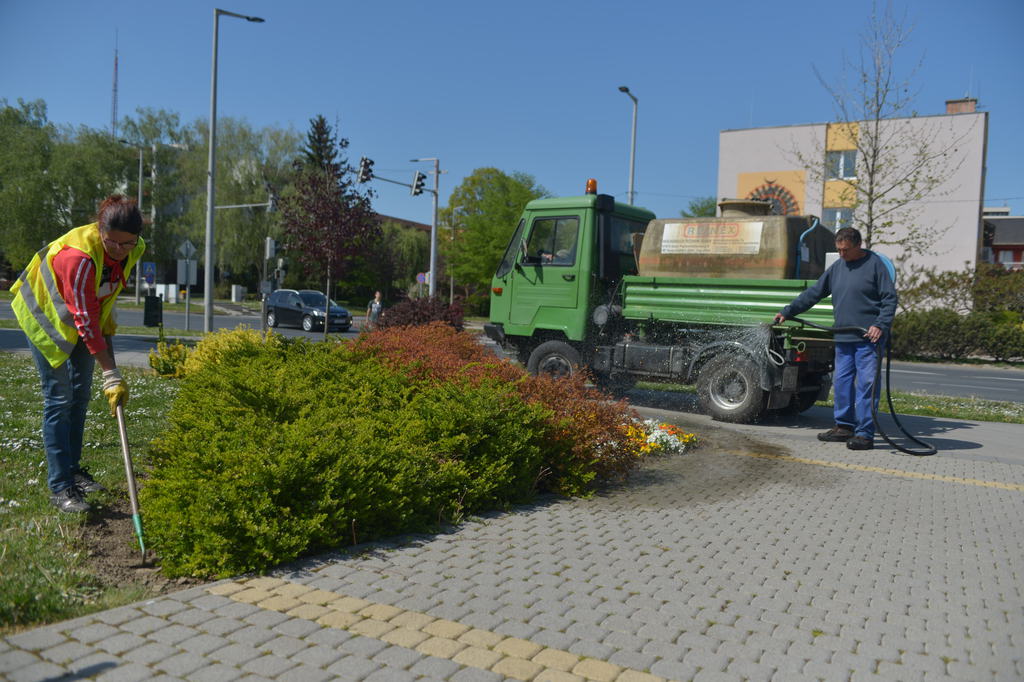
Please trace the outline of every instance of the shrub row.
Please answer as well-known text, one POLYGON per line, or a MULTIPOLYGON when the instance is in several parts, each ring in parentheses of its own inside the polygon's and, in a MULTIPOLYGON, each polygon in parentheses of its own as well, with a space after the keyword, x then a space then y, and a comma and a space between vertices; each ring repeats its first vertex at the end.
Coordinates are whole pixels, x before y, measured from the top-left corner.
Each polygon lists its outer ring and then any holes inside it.
POLYGON ((623 405, 592 400, 599 395, 579 381, 558 382, 531 376, 486 352, 474 339, 442 323, 424 326, 389 329, 337 344, 311 343, 245 330, 212 334, 192 352, 166 431, 153 444, 153 468, 141 493, 148 535, 167 575, 223 576, 266 569, 314 550, 363 541, 382 535, 427 529, 470 513, 528 499, 540 487, 570 493, 586 492, 594 477, 624 475, 636 464, 641 443, 627 432, 632 416, 623 405))
POLYGON ((949 360, 961 359, 976 355, 990 357, 998 361, 1024 360, 1024 327, 1020 314, 1011 312, 978 312, 962 315, 947 309, 933 309, 924 311, 911 311, 898 314, 894 320, 892 354, 903 358, 922 357, 949 360))

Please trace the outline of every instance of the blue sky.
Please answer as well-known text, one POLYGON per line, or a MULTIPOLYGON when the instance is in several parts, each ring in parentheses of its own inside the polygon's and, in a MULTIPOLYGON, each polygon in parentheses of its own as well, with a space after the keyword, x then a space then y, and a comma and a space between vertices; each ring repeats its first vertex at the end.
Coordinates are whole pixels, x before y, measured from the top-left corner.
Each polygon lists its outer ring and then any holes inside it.
MULTIPOLYGON (((132 113, 139 106, 177 111, 185 122, 208 116, 213 7, 264 17, 263 25, 221 17, 219 44, 218 114, 246 119, 255 126, 274 125, 305 131, 310 118, 321 113, 351 140, 350 159, 373 157, 376 174, 409 183, 413 172, 429 165, 408 162, 417 156, 441 158, 441 204, 464 177, 483 165, 529 173, 555 195, 581 194, 587 177, 597 177, 600 190, 626 200, 632 103, 617 87, 626 84, 639 99, 635 202, 665 217, 675 216, 694 197, 716 194, 718 133, 725 129, 823 122, 832 118, 832 104, 813 71, 835 78, 845 58, 854 57, 871 1, 824 2, 820 0, 705 2, 678 0, 413 1, 133 0, 0 0, 0 98, 45 99, 51 121, 109 129, 115 29, 119 53, 119 113, 132 113)), ((1024 3, 1020 0, 912 0, 895 4, 898 13, 905 9, 915 31, 899 65, 908 69, 924 58, 917 78, 919 114, 943 113, 945 100, 971 94, 990 115, 986 200, 990 205, 1009 205, 1015 214, 1024 213, 1024 3)), ((381 213, 429 223, 430 196, 411 197, 407 189, 377 181, 375 208, 381 213)))

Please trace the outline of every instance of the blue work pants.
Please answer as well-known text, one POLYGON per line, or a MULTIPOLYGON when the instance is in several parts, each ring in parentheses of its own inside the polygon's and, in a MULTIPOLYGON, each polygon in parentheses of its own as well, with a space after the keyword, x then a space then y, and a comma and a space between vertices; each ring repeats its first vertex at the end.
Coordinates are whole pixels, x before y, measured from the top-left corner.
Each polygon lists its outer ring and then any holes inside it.
POLYGON ((874 403, 872 398, 879 360, 878 353, 879 345, 885 343, 884 339, 875 344, 867 340, 855 342, 835 342, 835 368, 833 378, 834 402, 834 420, 836 425, 851 428, 856 436, 861 436, 869 440, 873 439, 875 430, 873 410, 877 408, 880 395, 880 388, 874 395, 874 403))
POLYGON ((94 358, 80 339, 68 359, 56 367, 52 367, 30 340, 29 344, 40 378, 43 397, 42 433, 48 468, 48 484, 52 493, 58 493, 72 486, 80 465, 86 416, 90 399, 94 365, 94 358))

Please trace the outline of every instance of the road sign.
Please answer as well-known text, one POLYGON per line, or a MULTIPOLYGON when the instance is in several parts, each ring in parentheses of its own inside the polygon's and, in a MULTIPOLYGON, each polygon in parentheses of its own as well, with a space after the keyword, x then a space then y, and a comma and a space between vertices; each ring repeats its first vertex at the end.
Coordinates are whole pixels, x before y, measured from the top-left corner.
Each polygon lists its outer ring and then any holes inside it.
POLYGON ((181 244, 178 251, 184 260, 191 260, 196 255, 197 250, 190 240, 186 239, 184 243, 181 244))
POLYGON ((156 266, 155 262, 142 262, 141 265, 142 268, 141 273, 143 278, 148 285, 153 285, 155 281, 156 270, 156 266))
POLYGON ((195 260, 177 259, 177 281, 178 285, 193 286, 197 284, 197 264, 195 260))
POLYGON ((417 273, 416 278, 417 283, 422 284, 426 283, 427 279, 426 278, 426 273, 417 273))

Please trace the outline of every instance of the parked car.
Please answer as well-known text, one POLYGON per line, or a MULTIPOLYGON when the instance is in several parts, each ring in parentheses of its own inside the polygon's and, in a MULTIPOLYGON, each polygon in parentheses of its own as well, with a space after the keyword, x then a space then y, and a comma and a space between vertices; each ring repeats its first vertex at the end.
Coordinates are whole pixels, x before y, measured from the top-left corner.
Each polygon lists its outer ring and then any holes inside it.
MULTIPOLYGON (((267 304, 266 322, 268 327, 276 327, 280 325, 301 327, 305 331, 323 330, 327 297, 323 292, 312 290, 279 289, 273 292, 268 299, 267 304)), ((329 331, 347 331, 351 327, 352 319, 349 311, 331 300, 329 331)))

